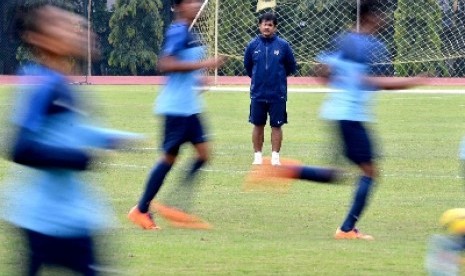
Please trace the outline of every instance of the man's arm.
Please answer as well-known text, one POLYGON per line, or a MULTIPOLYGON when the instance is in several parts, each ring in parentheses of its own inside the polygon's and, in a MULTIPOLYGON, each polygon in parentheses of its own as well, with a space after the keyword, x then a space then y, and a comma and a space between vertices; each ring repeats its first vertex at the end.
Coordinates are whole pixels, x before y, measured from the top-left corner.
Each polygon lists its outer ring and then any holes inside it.
POLYGON ((287 45, 286 49, 286 54, 285 65, 286 75, 288 76, 295 73, 297 69, 297 66, 296 61, 291 47, 289 44, 285 44, 287 45))
POLYGON ((244 68, 246 69, 247 75, 251 78, 252 78, 253 60, 252 54, 253 50, 252 47, 252 43, 249 43, 246 48, 245 50, 244 59, 244 68))

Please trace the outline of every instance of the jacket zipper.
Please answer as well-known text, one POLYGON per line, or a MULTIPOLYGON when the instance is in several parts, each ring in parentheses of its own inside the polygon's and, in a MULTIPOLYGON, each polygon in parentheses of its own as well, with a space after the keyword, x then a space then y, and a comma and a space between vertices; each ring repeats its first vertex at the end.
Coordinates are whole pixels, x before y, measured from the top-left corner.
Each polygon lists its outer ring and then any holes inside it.
POLYGON ((265 54, 265 58, 266 64, 265 69, 268 70, 268 46, 266 41, 265 43, 265 50, 266 48, 265 54))

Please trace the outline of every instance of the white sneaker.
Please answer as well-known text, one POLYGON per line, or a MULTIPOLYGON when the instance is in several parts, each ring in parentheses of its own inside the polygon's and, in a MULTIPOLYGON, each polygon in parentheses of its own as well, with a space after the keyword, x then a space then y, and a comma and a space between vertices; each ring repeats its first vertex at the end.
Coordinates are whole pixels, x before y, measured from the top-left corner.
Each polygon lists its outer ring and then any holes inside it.
POLYGON ((255 165, 261 165, 263 163, 263 159, 262 154, 261 152, 255 152, 254 155, 254 160, 252 164, 255 165))
POLYGON ((277 166, 281 165, 279 157, 279 153, 277 152, 272 152, 271 163, 271 165, 276 166, 277 166))

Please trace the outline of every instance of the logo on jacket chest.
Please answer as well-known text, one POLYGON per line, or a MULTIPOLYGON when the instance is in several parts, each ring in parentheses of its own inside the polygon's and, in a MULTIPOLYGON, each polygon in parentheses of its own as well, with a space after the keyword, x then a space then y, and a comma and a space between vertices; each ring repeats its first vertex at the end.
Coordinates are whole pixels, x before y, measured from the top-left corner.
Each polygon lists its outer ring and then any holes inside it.
MULTIPOLYGON (((273 53, 274 55, 279 56, 280 52, 279 48, 278 50, 274 50, 273 53)), ((256 50, 255 49, 254 54, 259 54, 262 52, 260 50, 256 50)))

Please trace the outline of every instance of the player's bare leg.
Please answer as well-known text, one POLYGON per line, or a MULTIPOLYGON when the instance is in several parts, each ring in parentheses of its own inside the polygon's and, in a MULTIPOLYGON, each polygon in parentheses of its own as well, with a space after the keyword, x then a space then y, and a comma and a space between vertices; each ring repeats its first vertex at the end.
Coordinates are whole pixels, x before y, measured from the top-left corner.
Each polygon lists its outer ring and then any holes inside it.
POLYGON ((252 164, 257 165, 261 165, 263 162, 262 152, 264 141, 264 125, 254 125, 252 133, 252 140, 254 152, 254 160, 252 164))
POLYGON ((172 188, 171 192, 165 198, 166 202, 169 202, 170 206, 159 203, 153 203, 151 207, 156 210, 158 214, 166 219, 173 227, 196 229, 210 229, 212 226, 198 217, 191 214, 193 207, 199 184, 196 178, 196 176, 199 170, 209 159, 209 146, 208 142, 204 142, 193 145, 197 154, 187 172, 186 176, 182 181, 172 188))
POLYGON ((280 161, 279 154, 281 148, 283 137, 283 132, 281 127, 272 127, 271 130, 271 139, 272 151, 271 164, 275 166, 277 165, 281 165, 280 161))

